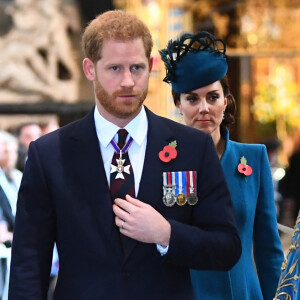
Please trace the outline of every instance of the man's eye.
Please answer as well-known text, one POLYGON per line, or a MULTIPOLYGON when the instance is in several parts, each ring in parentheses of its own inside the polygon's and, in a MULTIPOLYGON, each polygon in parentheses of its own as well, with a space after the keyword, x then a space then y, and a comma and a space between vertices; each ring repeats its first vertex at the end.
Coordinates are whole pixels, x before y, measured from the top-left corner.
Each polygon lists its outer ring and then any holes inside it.
POLYGON ((117 66, 113 66, 112 69, 113 70, 115 71, 119 69, 117 66))

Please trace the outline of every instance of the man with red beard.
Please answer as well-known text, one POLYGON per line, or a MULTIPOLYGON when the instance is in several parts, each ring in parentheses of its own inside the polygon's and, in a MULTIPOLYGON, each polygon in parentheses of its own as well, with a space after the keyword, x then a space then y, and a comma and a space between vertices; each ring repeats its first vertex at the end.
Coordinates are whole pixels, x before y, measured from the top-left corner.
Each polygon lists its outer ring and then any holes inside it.
POLYGON ((13 244, 9 300, 28 299, 46 300, 53 245, 57 245, 60 265, 54 299, 62 300, 70 299, 107 300, 194 299, 189 272, 189 268, 198 269, 229 270, 237 261, 241 253, 240 243, 235 224, 230 197, 217 154, 210 136, 154 114, 144 106, 152 63, 151 52, 153 43, 150 32, 143 22, 133 15, 122 11, 110 11, 97 16, 85 29, 82 41, 84 54, 83 67, 86 78, 93 83, 95 98, 95 109, 82 119, 44 136, 31 144, 19 196, 13 244))

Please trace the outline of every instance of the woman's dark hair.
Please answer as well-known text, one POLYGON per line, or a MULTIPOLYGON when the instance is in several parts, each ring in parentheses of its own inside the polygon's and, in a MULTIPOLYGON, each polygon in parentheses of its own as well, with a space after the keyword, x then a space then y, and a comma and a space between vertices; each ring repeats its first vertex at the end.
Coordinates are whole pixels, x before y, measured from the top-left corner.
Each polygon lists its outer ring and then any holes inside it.
POLYGON ((236 102, 233 96, 230 91, 228 77, 226 76, 220 80, 220 82, 222 86, 224 94, 224 98, 225 96, 227 99, 227 105, 224 114, 224 118, 221 124, 222 127, 229 127, 227 126, 232 125, 235 123, 236 103, 236 102))
MULTIPOLYGON (((224 95, 227 99, 227 105, 224 114, 224 118, 221 124, 222 127, 229 127, 227 126, 232 125, 235 123, 236 103, 236 102, 232 94, 231 94, 229 85, 228 78, 226 75, 224 78, 220 79, 221 87, 222 85, 224 95)), ((173 90, 172 89, 172 93, 174 104, 177 105, 180 100, 180 93, 178 93, 173 90)))

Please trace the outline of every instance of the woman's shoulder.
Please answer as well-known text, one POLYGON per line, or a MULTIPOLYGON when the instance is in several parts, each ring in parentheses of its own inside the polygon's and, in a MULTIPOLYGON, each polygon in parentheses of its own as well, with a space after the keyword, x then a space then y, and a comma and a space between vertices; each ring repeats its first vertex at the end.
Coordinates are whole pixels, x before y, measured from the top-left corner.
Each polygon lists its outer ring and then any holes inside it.
POLYGON ((248 154, 248 153, 250 154, 257 155, 261 153, 266 152, 266 148, 264 144, 258 144, 242 143, 230 140, 228 142, 230 145, 230 149, 233 151, 243 151, 248 154))
POLYGON ((229 161, 233 161, 240 162, 242 158, 246 159, 247 163, 250 165, 256 165, 260 164, 264 165, 268 163, 268 158, 266 149, 265 145, 261 144, 240 143, 235 141, 229 140, 228 139, 228 143, 226 151, 227 152, 224 158, 224 163, 229 161))
POLYGON ((230 135, 228 129, 224 129, 226 130, 221 131, 222 137, 225 139, 226 143, 225 155, 227 158, 227 154, 229 157, 236 156, 240 156, 238 157, 247 156, 254 157, 258 158, 258 156, 264 155, 267 153, 266 148, 264 144, 252 143, 243 143, 231 140, 230 135))

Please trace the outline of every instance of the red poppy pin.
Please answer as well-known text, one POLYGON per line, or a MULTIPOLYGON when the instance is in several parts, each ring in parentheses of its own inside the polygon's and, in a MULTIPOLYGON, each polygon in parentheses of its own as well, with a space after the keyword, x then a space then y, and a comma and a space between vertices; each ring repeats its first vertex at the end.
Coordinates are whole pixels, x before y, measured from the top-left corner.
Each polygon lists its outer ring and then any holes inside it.
POLYGON ((240 160, 240 164, 238 166, 238 170, 240 173, 246 175, 244 176, 248 176, 252 174, 252 169, 248 164, 247 166, 247 161, 245 157, 243 155, 240 160))
POLYGON ((163 148, 163 150, 159 152, 159 158, 164 162, 169 162, 172 160, 170 159, 175 159, 177 156, 177 149, 176 151, 177 144, 177 140, 173 141, 163 148))

